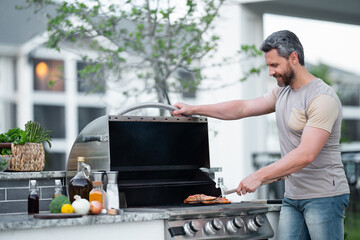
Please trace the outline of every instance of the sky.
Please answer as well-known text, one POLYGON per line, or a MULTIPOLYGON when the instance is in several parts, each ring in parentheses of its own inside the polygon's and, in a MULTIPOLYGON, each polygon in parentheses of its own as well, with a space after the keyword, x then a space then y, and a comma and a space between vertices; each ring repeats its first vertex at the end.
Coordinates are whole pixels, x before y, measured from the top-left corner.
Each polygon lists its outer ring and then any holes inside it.
POLYGON ((350 72, 360 75, 360 26, 338 23, 315 20, 305 19, 268 14, 264 14, 264 36, 266 37, 275 31, 287 29, 294 32, 299 38, 304 48, 305 56, 305 62, 309 62, 313 64, 322 63, 350 72))

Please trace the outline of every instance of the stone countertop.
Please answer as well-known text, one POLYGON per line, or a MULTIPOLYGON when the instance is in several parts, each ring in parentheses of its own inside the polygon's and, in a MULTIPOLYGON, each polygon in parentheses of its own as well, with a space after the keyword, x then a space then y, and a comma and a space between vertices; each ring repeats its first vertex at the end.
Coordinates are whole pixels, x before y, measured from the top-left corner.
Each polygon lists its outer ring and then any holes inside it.
POLYGON ((5 180, 24 179, 44 178, 50 178, 59 177, 57 178, 65 177, 66 171, 41 171, 39 172, 0 172, 0 180, 5 180))
POLYGON ((78 226, 85 225, 102 224, 106 224, 128 222, 137 222, 168 219, 170 214, 165 210, 153 210, 155 211, 139 212, 123 212, 118 215, 86 215, 79 218, 48 219, 41 219, 35 218, 31 215, 23 215, 25 214, 17 215, 2 215, 0 218, 0 231, 9 231, 29 229, 40 228, 55 227, 68 226, 72 226, 76 225, 78 226))
MULTIPOLYGON (((170 215, 168 211, 164 209, 149 209, 146 211, 135 211, 129 210, 123 211, 118 215, 86 215, 79 218, 48 219, 41 219, 35 218, 31 215, 21 214, 18 215, 14 214, 5 215, 1 215, 0 220, 0 231, 9 231, 29 229, 35 229, 52 227, 71 226, 75 226, 101 224, 106 224, 128 222, 137 222, 159 220, 164 220, 169 219, 170 215)), ((281 208, 281 204, 268 204, 269 212, 278 212, 281 208)), ((44 212, 45 215, 49 212, 44 212)))
POLYGON ((280 212, 282 204, 267 204, 268 210, 270 212, 280 212))
POLYGON ((8 171, 4 172, 0 172, 0 180, 8 180, 27 179, 45 179, 56 178, 60 178, 68 176, 68 177, 75 176, 76 172, 76 171, 49 171, 29 172, 13 172, 8 171))

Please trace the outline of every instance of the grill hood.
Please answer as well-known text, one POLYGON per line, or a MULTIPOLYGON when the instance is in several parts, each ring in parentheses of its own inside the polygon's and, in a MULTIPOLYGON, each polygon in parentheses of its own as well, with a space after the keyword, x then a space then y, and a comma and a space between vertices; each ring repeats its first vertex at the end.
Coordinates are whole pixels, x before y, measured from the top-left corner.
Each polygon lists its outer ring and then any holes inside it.
POLYGON ((123 116, 128 112, 140 108, 154 107, 174 110, 174 107, 162 104, 146 103, 123 109, 119 115, 106 115, 94 120, 83 129, 75 141, 69 155, 67 167, 68 172, 76 171, 78 156, 84 156, 87 164, 91 165, 92 171, 118 171, 118 186, 123 205, 131 207, 176 204, 181 204, 186 197, 193 194, 201 193, 214 196, 218 196, 222 193, 213 180, 213 173, 222 169, 220 168, 210 168, 208 130, 208 123, 206 118, 198 117, 173 117, 123 116))

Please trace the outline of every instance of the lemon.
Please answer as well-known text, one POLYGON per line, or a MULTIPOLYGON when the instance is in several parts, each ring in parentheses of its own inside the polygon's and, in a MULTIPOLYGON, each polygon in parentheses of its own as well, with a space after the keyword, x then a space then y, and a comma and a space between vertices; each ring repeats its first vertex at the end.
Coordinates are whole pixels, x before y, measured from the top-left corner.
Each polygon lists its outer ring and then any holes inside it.
POLYGON ((73 213, 74 211, 74 209, 71 204, 64 204, 61 208, 61 213, 73 213))

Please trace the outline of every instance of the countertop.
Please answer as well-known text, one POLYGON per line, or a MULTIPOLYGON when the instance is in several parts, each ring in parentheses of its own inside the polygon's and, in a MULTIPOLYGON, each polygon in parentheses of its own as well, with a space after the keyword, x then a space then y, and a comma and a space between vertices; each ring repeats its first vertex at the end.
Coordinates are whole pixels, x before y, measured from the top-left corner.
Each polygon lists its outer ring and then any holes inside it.
POLYGON ((47 179, 54 178, 71 177, 76 176, 74 175, 78 172, 74 171, 50 171, 30 172, 13 172, 8 171, 4 172, 0 172, 0 180, 7 180, 26 179, 47 179))
MULTIPOLYGON (((79 226, 101 224, 105 224, 129 222, 135 222, 152 221, 169 219, 170 215, 168 211, 164 209, 150 209, 144 212, 144 210, 140 211, 126 209, 118 215, 86 215, 79 218, 49 219, 39 219, 27 214, 5 214, 0 216, 0 231, 10 231, 32 229, 51 228, 61 226, 79 226)), ((9 180, 34 179, 60 178, 66 176, 66 171, 43 171, 39 172, 0 172, 0 180, 9 180)), ((267 204, 269 212, 279 212, 281 208, 281 204, 267 204)), ((77 173, 67 172, 68 175, 77 173)), ((49 212, 40 212, 44 214, 49 212)))
POLYGON ((106 224, 126 222, 136 222, 158 220, 163 220, 169 218, 169 215, 166 210, 152 210, 154 211, 142 212, 123 212, 118 215, 85 215, 79 218, 50 219, 39 219, 35 218, 31 215, 24 215, 26 214, 16 215, 12 214, 6 215, 2 215, 0 219, 0 231, 17 230, 30 229, 41 228, 65 226, 72 226, 76 225, 78 226, 85 225, 102 224, 106 224))
MULTIPOLYGON (((100 224, 118 223, 127 222, 135 222, 159 220, 169 219, 169 213, 165 210, 155 209, 150 211, 141 211, 141 212, 125 210, 118 215, 109 215, 105 214, 101 215, 86 215, 79 218, 48 219, 41 219, 35 218, 31 215, 11 213, 12 214, 1 214, 0 219, 0 231, 9 231, 31 229, 50 228, 60 226, 76 226, 100 224)), ((0 181, 7 181, 35 179, 63 178, 63 177, 75 175, 76 171, 67 172, 65 171, 41 171, 39 172, 0 172, 0 181)), ((50 213, 47 211, 41 212, 45 214, 50 213)))
MULTIPOLYGON (((35 218, 31 215, 27 215, 23 214, 19 215, 12 214, 6 215, 2 215, 0 219, 0 231, 15 230, 42 228, 64 226, 72 226, 76 225, 78 226, 85 225, 102 224, 106 224, 128 222, 137 222, 159 220, 164 220, 169 219, 170 215, 168 211, 164 209, 149 209, 146 211, 142 210, 141 212, 127 210, 123 211, 118 215, 109 215, 105 214, 95 215, 85 215, 79 218, 48 219, 39 219, 35 218)), ((279 212, 281 208, 281 204, 268 204, 269 212, 279 212)))
POLYGON ((40 172, 0 172, 0 180, 7 180, 22 179, 26 179, 45 178, 43 179, 50 178, 58 178, 65 177, 66 175, 66 171, 42 171, 40 172))

